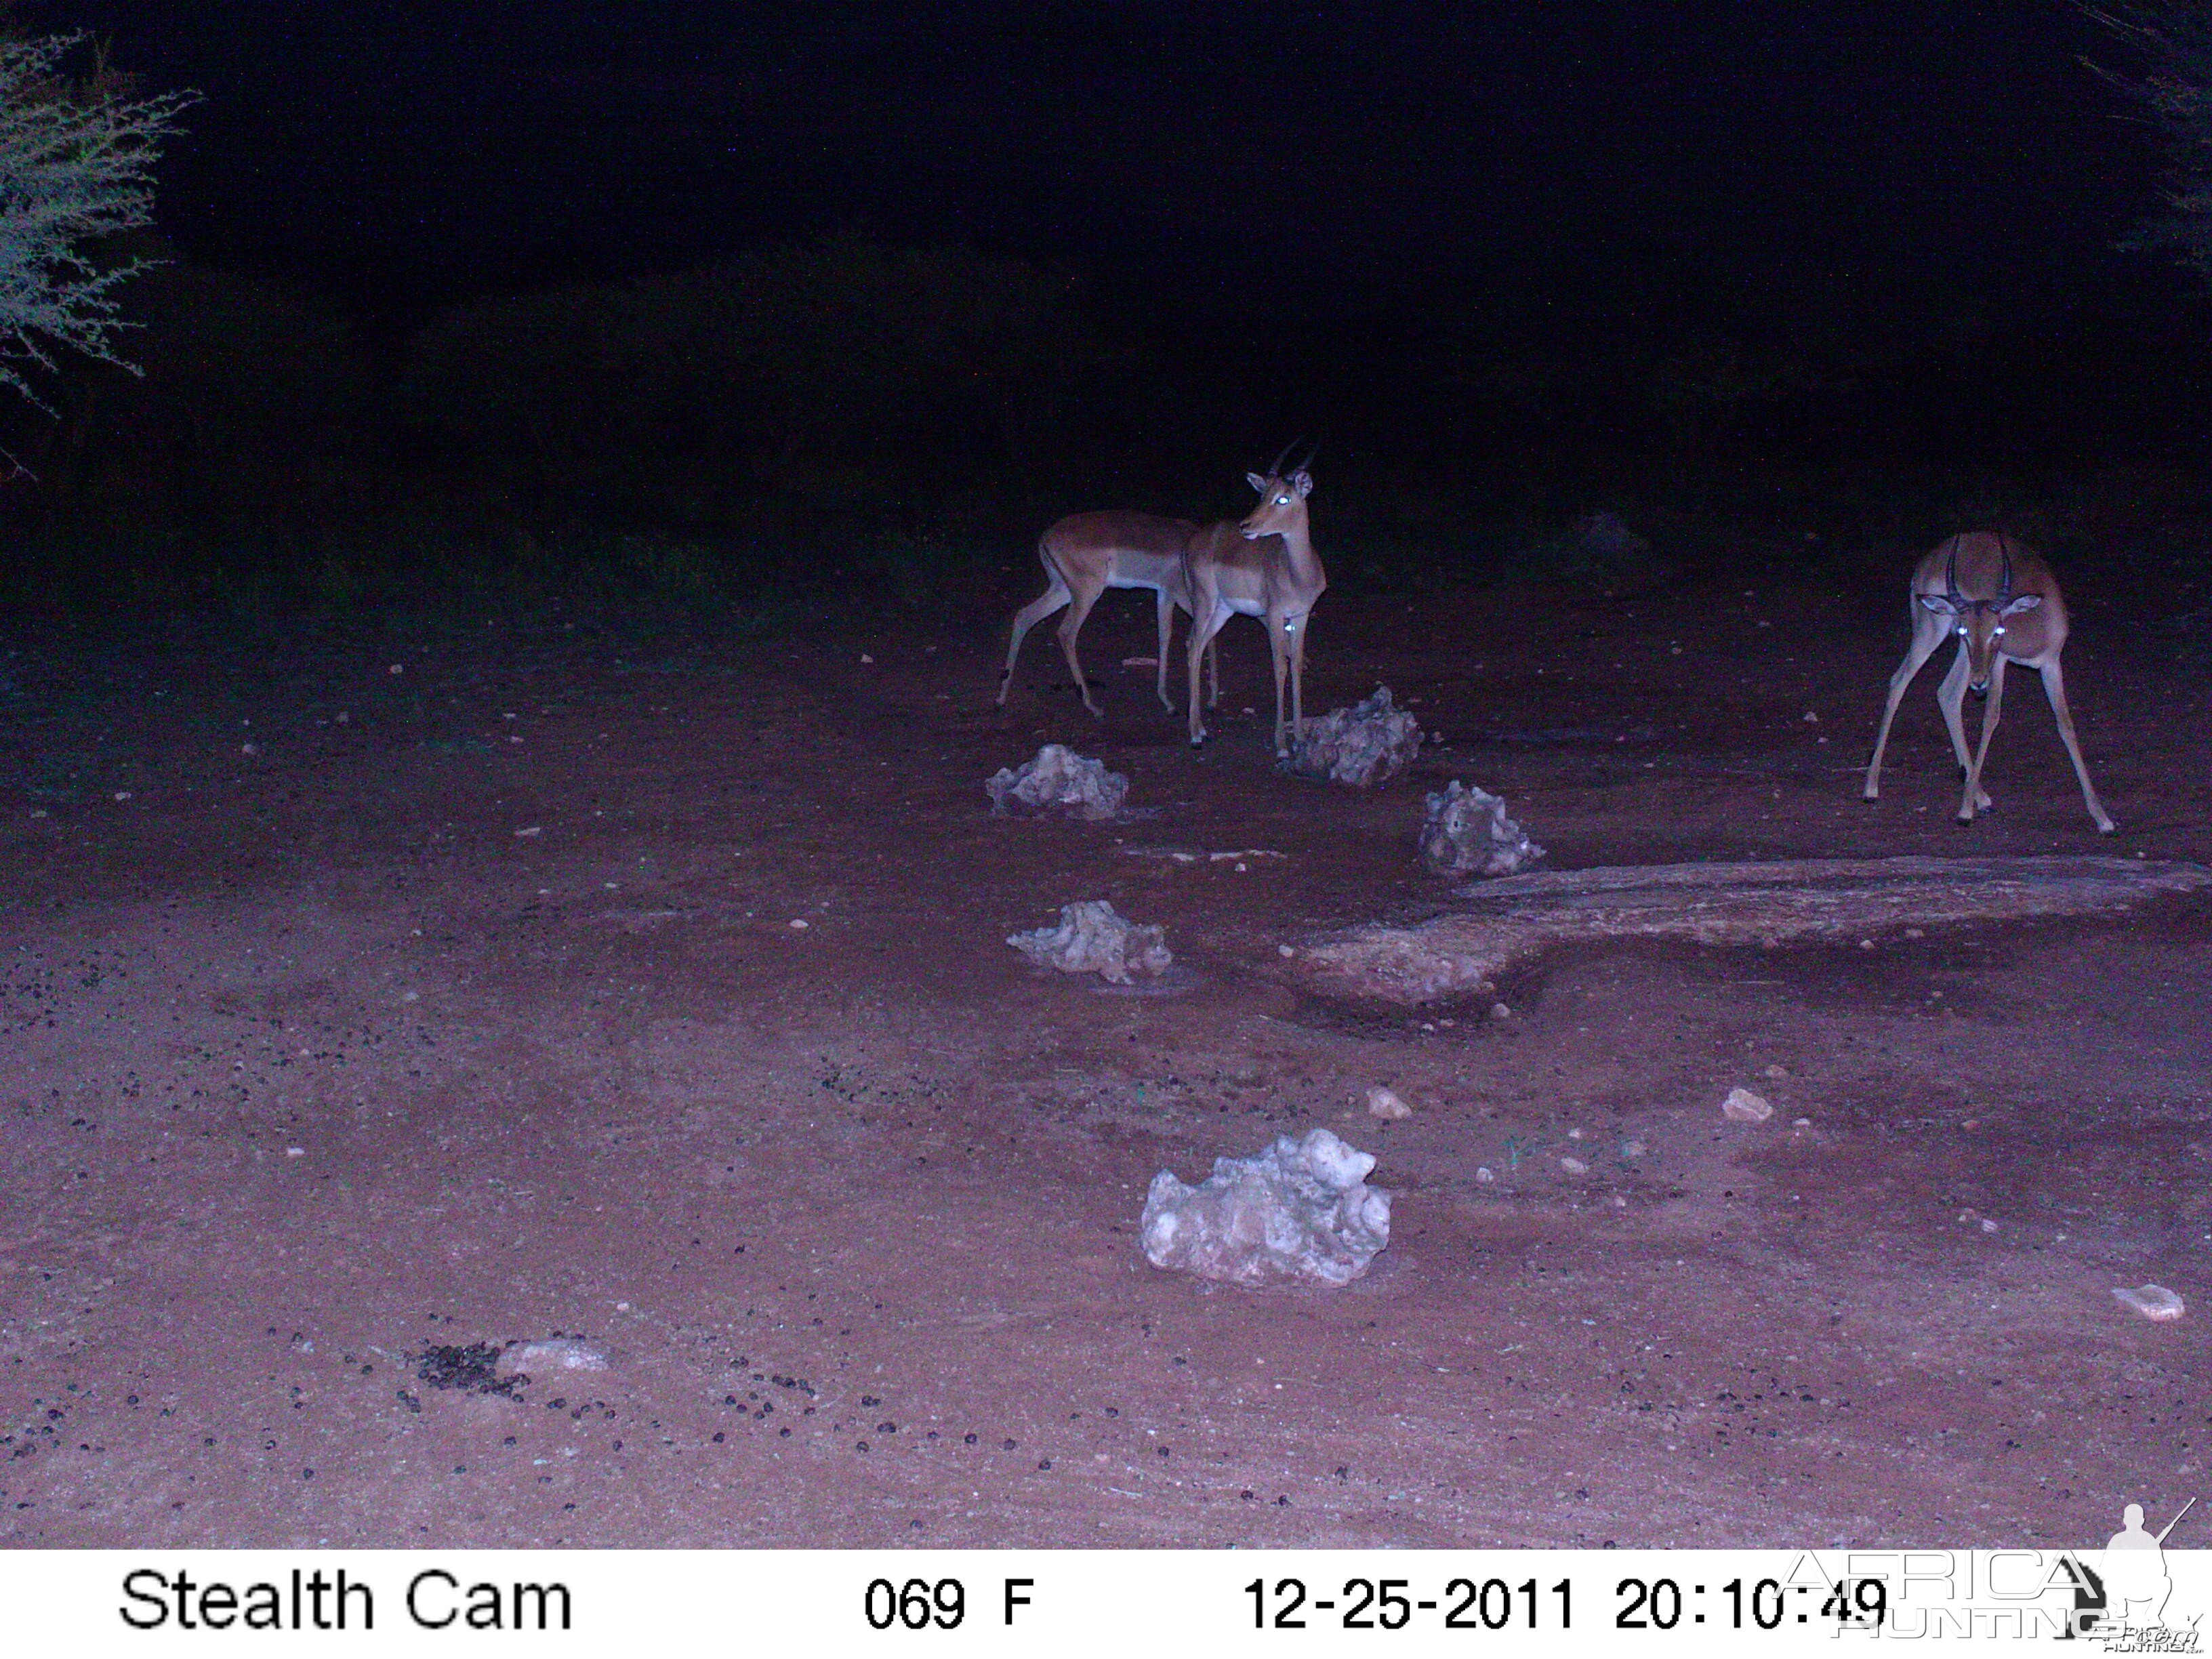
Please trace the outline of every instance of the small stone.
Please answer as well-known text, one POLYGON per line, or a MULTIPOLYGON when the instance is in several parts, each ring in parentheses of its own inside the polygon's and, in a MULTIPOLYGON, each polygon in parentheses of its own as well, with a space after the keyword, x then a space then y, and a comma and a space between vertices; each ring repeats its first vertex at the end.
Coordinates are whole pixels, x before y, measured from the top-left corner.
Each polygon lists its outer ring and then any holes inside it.
POLYGON ((1808 710, 1804 713, 1803 720, 1806 723, 1817 724, 1820 718, 1816 711, 1808 710))
POLYGON ((113 799, 118 803, 129 802, 133 797, 133 792, 125 790, 114 792, 113 799))
POLYGON ((1503 1021, 1510 1018, 1511 1011, 1506 1003, 1501 1001, 1493 1003, 1490 1011, 1491 1017, 1493 1020, 1503 1021))
POLYGON ((1296 951, 1293 946, 1285 944, 1278 944, 1277 949, 1279 956, 1284 958, 1291 958, 1295 957, 1296 951))
POLYGON ((556 1370, 605 1371, 611 1365, 604 1349, 577 1338, 555 1338, 513 1343, 502 1353, 495 1366, 495 1373, 503 1376, 520 1373, 540 1376, 556 1370))
POLYGON ((240 752, 244 756, 252 757, 258 754, 259 750, 258 745, 251 741, 242 744, 240 752))
POLYGON ((875 662, 872 655, 863 653, 859 659, 863 665, 872 665, 875 662))
POLYGON ((1984 1218, 1979 1222, 1980 1231, 1985 1234, 1993 1234, 1998 1231, 1999 1224, 1992 1218, 1984 1218))
POLYGON ((1793 1127, 1811 1127, 1813 1121, 1808 1117, 1800 1117, 1793 1120, 1793 1127))
POLYGON ((295 1146, 286 1147, 285 1155, 288 1158, 299 1158, 306 1156, 305 1148, 295 1146))
POLYGON ((1493 1182, 1496 1178, 1492 1170, 1486 1166, 1478 1166, 1474 1177, 1478 1183, 1488 1185, 1493 1182))
POLYGON ((1624 1156, 1630 1158, 1643 1157, 1647 1149, 1644 1143, 1639 1139, 1632 1139, 1623 1143, 1621 1150, 1624 1156))
POLYGON ((516 829, 513 833, 516 838, 535 838, 542 834, 542 826, 530 826, 516 829))
POLYGON ((1874 941, 1870 939, 1862 939, 1859 942, 1859 948, 1864 951, 1872 951, 1875 947, 1874 941))
POLYGON ((1368 1113, 1376 1118, 1387 1121, 1398 1121, 1411 1116, 1413 1109, 1404 1099, 1390 1089, 1384 1087, 1374 1087, 1367 1091, 1365 1098, 1368 1113))
POLYGON ((1771 1064, 1765 1067, 1764 1074, 1771 1080, 1779 1081, 1786 1079, 1790 1073, 1779 1064, 1771 1064))
POLYGON ((2116 1300, 2154 1322, 2172 1322, 2179 1321, 2186 1311, 2183 1297, 2173 1291, 2154 1283, 2146 1283, 2133 1289, 2116 1288, 2112 1293, 2116 1300))
POLYGON ((787 924, 788 928, 794 931, 805 931, 809 929, 811 925, 808 921, 803 919, 793 919, 787 924))
POLYGON ((1732 1121, 1744 1122, 1763 1122, 1772 1115, 1772 1105, 1763 1097, 1740 1086, 1731 1089, 1722 1107, 1724 1116, 1732 1121))
POLYGON ((1589 1165, 1580 1159, 1573 1157, 1563 1157, 1559 1160, 1561 1168, 1566 1174, 1577 1176, 1588 1174, 1589 1165))

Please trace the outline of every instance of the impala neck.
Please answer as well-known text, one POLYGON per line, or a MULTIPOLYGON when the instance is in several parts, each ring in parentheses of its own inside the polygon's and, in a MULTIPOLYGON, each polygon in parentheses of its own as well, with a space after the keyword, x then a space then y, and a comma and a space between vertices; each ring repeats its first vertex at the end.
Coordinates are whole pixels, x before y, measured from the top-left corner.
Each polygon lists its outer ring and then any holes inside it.
POLYGON ((1293 574, 1301 582, 1310 582, 1320 575, 1322 566, 1311 539, 1309 510, 1302 501, 1294 514, 1282 527, 1273 532, 1281 538, 1285 546, 1287 564, 1293 574))

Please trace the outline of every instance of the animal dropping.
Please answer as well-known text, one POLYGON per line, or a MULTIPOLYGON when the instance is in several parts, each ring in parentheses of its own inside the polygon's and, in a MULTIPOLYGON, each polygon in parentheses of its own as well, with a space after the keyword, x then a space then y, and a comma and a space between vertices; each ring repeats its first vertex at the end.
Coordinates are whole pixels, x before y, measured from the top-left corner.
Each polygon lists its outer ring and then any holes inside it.
POLYGON ((1347 1145, 1329 1130, 1316 1127, 1299 1141, 1282 1136, 1256 1157, 1217 1158, 1210 1178, 1194 1188, 1163 1170, 1151 1183, 1139 1228, 1145 1254, 1152 1265, 1224 1282, 1257 1285, 1288 1277, 1340 1286, 1362 1276, 1389 1241, 1391 1194, 1364 1184, 1376 1158, 1347 1145))
POLYGON ((1058 925, 1012 934, 1006 942, 1036 963, 1066 973, 1098 973, 1110 983, 1129 985, 1135 975, 1158 975, 1173 964, 1162 926, 1134 924, 1119 915, 1109 901, 1088 901, 1062 906, 1058 925))

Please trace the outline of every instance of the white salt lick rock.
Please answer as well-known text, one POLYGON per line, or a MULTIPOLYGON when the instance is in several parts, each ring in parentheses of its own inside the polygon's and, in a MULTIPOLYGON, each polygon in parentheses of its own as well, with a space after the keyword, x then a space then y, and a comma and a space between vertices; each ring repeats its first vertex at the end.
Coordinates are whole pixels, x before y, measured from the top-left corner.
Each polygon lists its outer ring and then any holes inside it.
POLYGON ((1364 1185, 1375 1158, 1350 1146, 1326 1128, 1315 1128, 1300 1141, 1284 1136, 1254 1158, 1216 1159, 1212 1175, 1201 1186, 1188 1186, 1165 1170, 1154 1176, 1139 1227, 1146 1257, 1158 1267, 1190 1272, 1218 1281, 1255 1285, 1288 1277, 1340 1286, 1364 1274, 1389 1240, 1390 1194, 1364 1185))

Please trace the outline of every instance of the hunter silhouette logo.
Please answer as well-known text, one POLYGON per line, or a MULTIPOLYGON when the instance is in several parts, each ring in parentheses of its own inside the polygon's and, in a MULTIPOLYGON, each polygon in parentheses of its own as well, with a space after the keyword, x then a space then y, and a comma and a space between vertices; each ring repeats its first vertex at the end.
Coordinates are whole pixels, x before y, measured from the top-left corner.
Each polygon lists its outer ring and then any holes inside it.
POLYGON ((2095 1569, 2078 1558, 2068 1558, 2061 1566, 2074 1585, 2075 1609, 2069 1633, 2131 1651, 2196 1651, 2199 1635, 2194 1618, 2180 1629, 2164 1626, 2163 1616, 2172 1587, 2162 1550, 2165 1540, 2197 1502, 2193 1495, 2162 1530, 2153 1535, 2144 1528, 2142 1505, 2130 1503, 2123 1512, 2123 1528, 2108 1540, 2095 1569))

